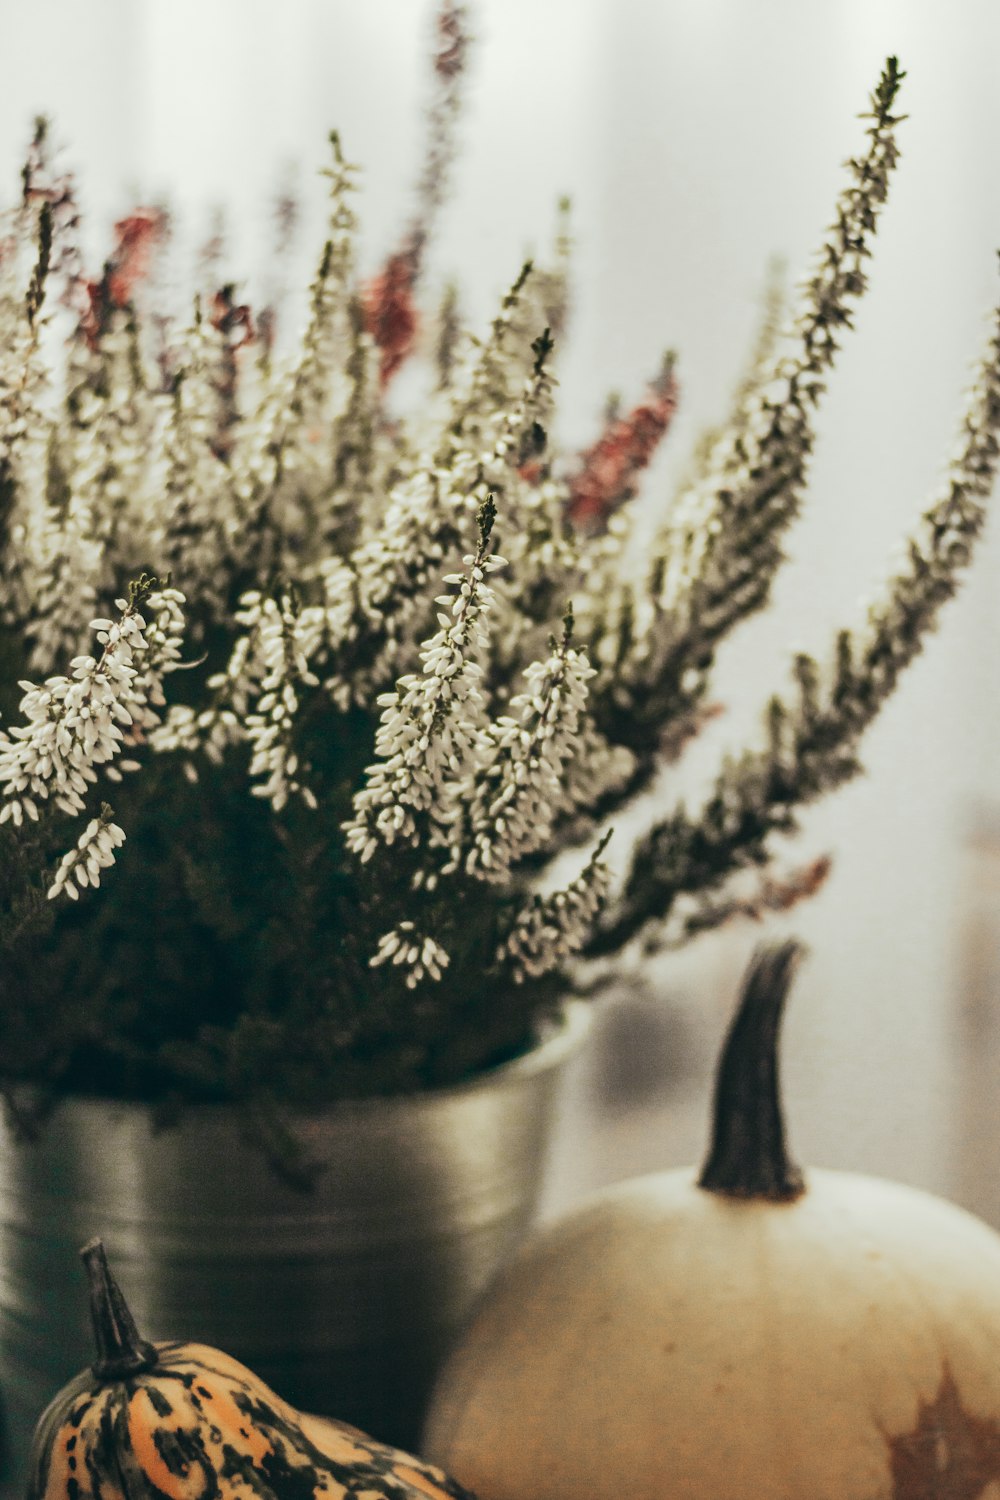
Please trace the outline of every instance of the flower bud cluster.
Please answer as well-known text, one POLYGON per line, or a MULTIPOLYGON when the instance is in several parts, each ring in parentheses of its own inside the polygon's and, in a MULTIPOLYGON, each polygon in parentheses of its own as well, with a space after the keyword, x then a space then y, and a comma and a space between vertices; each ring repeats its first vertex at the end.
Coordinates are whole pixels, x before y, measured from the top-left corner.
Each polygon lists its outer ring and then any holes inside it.
POLYGON ((99 886, 101 871, 114 863, 114 851, 126 841, 124 831, 111 820, 111 810, 105 806, 100 816, 91 820, 80 836, 75 847, 63 856, 47 893, 50 900, 64 893, 72 900, 77 900, 81 889, 99 886))
POLYGON ((299 757, 293 748, 295 721, 299 708, 297 686, 318 687, 319 679, 309 668, 302 642, 299 611, 288 593, 278 600, 253 593, 243 596, 244 614, 257 633, 258 650, 264 670, 255 707, 245 717, 245 731, 251 747, 250 777, 252 794, 267 798, 276 812, 282 809, 292 794, 298 794, 314 810, 317 805, 315 794, 300 779, 299 757))
MULTIPOLYGON (((149 625, 133 600, 118 599, 119 618, 96 618, 90 623, 102 648, 100 657, 80 655, 71 660, 71 676, 52 675, 40 686, 24 680, 20 711, 27 722, 0 734, 0 821, 20 826, 25 819, 38 821, 42 805, 49 803, 72 817, 84 811, 86 794, 98 778, 98 766, 114 777, 113 764, 127 742, 133 743, 160 720, 155 708, 163 703, 162 677, 179 663, 183 625, 183 595, 169 587, 149 596, 149 625)), ((91 823, 73 852, 64 858, 49 895, 73 891, 71 875, 78 885, 97 884, 97 869, 111 862, 113 849, 124 838, 108 818, 91 823)), ((135 762, 125 761, 122 768, 134 768, 135 762)))
POLYGON ((418 843, 423 830, 431 847, 453 847, 463 796, 480 758, 485 717, 484 699, 479 685, 488 644, 485 620, 494 594, 485 578, 504 566, 504 559, 489 553, 488 530, 475 554, 464 558, 467 572, 447 575, 445 581, 456 592, 438 597, 440 630, 420 648, 421 671, 400 678, 394 691, 378 697, 382 712, 375 748, 379 759, 367 771, 367 784, 354 798, 354 817, 346 826, 347 846, 366 863, 381 844, 418 843))
POLYGON ((433 937, 419 935, 412 921, 404 920, 380 939, 376 952, 369 961, 370 968, 376 968, 388 963, 406 968, 405 985, 413 990, 425 977, 437 982, 450 961, 448 953, 433 937))
POLYGON ((610 872, 600 856, 607 842, 606 836, 580 875, 567 887, 552 894, 533 896, 518 914, 497 955, 499 962, 508 965, 515 984, 538 978, 558 967, 583 948, 606 899, 610 884, 610 872))
POLYGON ((546 660, 533 663, 525 671, 527 688, 511 700, 510 713, 497 718, 486 732, 492 755, 477 779, 467 815, 471 848, 465 861, 468 872, 486 879, 503 879, 515 863, 549 844, 557 818, 572 809, 566 794, 566 770, 580 748, 578 738, 587 705, 587 684, 595 674, 584 653, 569 645, 568 632, 546 660))

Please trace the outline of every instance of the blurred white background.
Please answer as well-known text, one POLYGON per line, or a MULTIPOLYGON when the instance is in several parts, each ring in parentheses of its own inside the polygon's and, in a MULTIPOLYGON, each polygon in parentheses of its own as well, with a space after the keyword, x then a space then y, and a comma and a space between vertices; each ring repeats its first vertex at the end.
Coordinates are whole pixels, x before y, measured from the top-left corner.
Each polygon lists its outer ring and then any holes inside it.
MULTIPOLYGON (((858 618, 904 532, 938 485, 989 306, 997 295, 1000 234, 1000 9, 990 0, 844 0, 824 6, 793 0, 477 0, 463 150, 430 268, 432 276, 459 272, 468 309, 483 323, 526 252, 549 244, 559 194, 575 203, 574 324, 562 361, 562 439, 589 441, 609 389, 636 397, 668 345, 679 350, 683 410, 647 488, 650 506, 664 502, 698 432, 722 411, 752 336, 768 257, 781 254, 798 275, 829 221, 844 158, 862 143, 860 112, 889 52, 905 67, 901 163, 878 238, 871 289, 823 406, 808 514, 793 535, 772 611, 744 631, 721 660, 716 694, 728 708, 675 784, 702 786, 725 747, 753 733, 764 697, 782 683, 791 646, 821 651, 836 625, 858 618)), ((835 870, 821 897, 784 924, 812 946, 788 1020, 785 1071, 793 1143, 804 1160, 882 1173, 952 1195, 1000 1221, 1000 883, 989 848, 971 838, 1000 798, 999 525, 991 527, 965 591, 863 747, 868 775, 804 818, 801 857, 831 851, 835 870)), ((80 178, 94 266, 106 250, 109 222, 134 203, 167 196, 192 234, 204 236, 215 205, 227 211, 234 268, 250 276, 266 261, 273 195, 292 167, 318 226, 326 132, 336 125, 350 157, 363 165, 364 255, 374 268, 406 221, 420 158, 432 0, 0 0, 0 181, 11 199, 32 114, 49 112, 80 178)), ((688 1159, 701 1148, 710 1064, 743 965, 760 932, 745 928, 708 939, 654 969, 658 1009, 639 996, 600 1016, 604 1041, 575 1070, 556 1147, 548 1213, 597 1180, 688 1159), (617 1061, 637 1051, 672 1075, 624 1087, 617 1061)))

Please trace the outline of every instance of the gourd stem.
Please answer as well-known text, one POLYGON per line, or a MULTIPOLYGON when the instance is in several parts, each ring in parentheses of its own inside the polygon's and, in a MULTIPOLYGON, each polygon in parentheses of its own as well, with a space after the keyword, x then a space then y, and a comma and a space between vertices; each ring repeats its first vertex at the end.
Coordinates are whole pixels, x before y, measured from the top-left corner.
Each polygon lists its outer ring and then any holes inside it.
POLYGON ((98 1357, 91 1369, 98 1379, 115 1380, 151 1369, 158 1362, 155 1346, 141 1338, 123 1295, 109 1269, 103 1242, 95 1238, 81 1249, 80 1254, 86 1268, 89 1285, 91 1318, 98 1357))
POLYGON ((785 1000, 803 950, 795 941, 757 951, 747 971, 739 1004, 724 1045, 716 1076, 711 1147, 697 1185, 722 1196, 778 1202, 792 1201, 806 1190, 802 1173, 788 1155, 780 1099, 778 1059, 778 1039, 785 1000))

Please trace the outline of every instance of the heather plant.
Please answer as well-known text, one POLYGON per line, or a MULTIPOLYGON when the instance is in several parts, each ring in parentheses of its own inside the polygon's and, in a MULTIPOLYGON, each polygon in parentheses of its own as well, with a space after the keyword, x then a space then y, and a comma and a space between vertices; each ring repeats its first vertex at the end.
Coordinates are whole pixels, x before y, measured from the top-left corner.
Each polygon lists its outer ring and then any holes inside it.
POLYGON ((849 161, 834 220, 785 327, 772 308, 729 417, 707 438, 640 558, 630 544, 644 503, 641 476, 669 425, 679 392, 671 355, 632 411, 613 403, 594 442, 579 456, 552 451, 555 339, 565 315, 565 222, 550 267, 523 266, 485 333, 464 330, 453 288, 422 323, 422 258, 450 158, 466 38, 460 9, 443 7, 427 158, 415 220, 377 278, 364 282, 355 264, 354 168, 331 136, 328 224, 301 337, 286 355, 230 285, 200 287, 186 326, 173 326, 151 298, 149 266, 167 231, 163 214, 130 215, 99 279, 82 274, 72 180, 56 171, 40 126, 0 255, 0 708, 0 836, 3 840, 0 1067, 10 1091, 20 1083, 152 1099, 223 1098, 248 1103, 260 1124, 285 1107, 447 1083, 520 1050, 567 993, 602 981, 632 941, 678 943, 741 912, 788 904, 820 884, 823 862, 776 877, 777 840, 794 832, 799 809, 858 773, 858 742, 953 592, 982 524, 1000 427, 1000 328, 993 321, 945 482, 866 619, 836 635, 828 660, 796 655, 789 688, 766 706, 760 740, 726 760, 704 805, 659 815, 612 875, 606 857, 612 822, 703 724, 717 648, 742 621, 765 606, 805 489, 819 399, 866 279, 866 264, 897 153, 899 66, 890 58, 869 103, 864 148, 849 161), (390 400, 396 370, 423 355, 434 375, 410 412, 390 400))

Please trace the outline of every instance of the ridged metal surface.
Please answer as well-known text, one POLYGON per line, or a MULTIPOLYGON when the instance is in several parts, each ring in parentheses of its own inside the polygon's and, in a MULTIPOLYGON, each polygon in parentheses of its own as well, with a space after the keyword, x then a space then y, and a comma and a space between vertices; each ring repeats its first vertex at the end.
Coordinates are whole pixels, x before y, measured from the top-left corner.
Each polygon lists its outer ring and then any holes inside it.
POLYGON ((197 1339, 233 1354, 301 1409, 338 1416, 403 1447, 415 1445, 429 1385, 451 1338, 497 1267, 529 1225, 536 1204, 559 1074, 587 1028, 584 1007, 572 1006, 563 1027, 530 1055, 451 1091, 345 1106, 302 1124, 301 1135, 326 1168, 308 1195, 280 1183, 242 1139, 228 1111, 210 1106, 189 1109, 178 1126, 155 1134, 144 1108, 78 1098, 62 1104, 35 1145, 16 1144, 5 1130, 0 1138, 0 1395, 4 1405, 3 1493, 19 1492, 34 1423, 53 1394, 92 1357, 79 1246, 99 1234, 145 1337, 197 1339))

